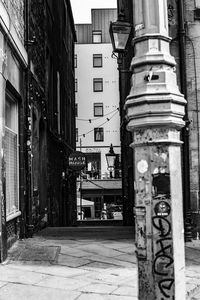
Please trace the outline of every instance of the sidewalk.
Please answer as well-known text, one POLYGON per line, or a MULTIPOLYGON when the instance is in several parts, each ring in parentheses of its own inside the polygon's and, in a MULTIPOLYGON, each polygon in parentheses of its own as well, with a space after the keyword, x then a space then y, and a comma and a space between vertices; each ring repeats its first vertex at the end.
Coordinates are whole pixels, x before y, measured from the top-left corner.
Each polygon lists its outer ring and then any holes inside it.
POLYGON ((186 262, 186 275, 187 291, 188 299, 196 300, 200 300, 200 240, 194 240, 191 242, 189 242, 185 244, 186 262))
MULTIPOLYGON (((9 258, 5 263, 0 265, 0 300, 48 300, 76 300, 126 300, 137 299, 137 275, 133 228, 129 227, 120 227, 112 226, 114 227, 54 228, 47 228, 36 235, 32 238, 17 242, 9 252, 9 258)), ((195 241, 186 245, 186 263, 187 299, 191 299, 195 300, 200 299, 200 241, 195 241)))

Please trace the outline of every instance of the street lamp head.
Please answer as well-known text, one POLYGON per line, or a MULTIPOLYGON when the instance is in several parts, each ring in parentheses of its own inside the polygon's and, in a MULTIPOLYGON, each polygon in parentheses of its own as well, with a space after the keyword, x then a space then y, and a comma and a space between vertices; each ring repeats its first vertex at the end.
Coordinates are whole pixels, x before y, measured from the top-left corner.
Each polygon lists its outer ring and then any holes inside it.
POLYGON ((106 154, 106 158, 108 167, 108 169, 114 169, 115 164, 116 156, 115 152, 114 152, 112 144, 110 146, 109 153, 106 154))
POLYGON ((125 21, 125 16, 123 12, 122 11, 119 15, 118 20, 115 22, 110 22, 110 26, 109 30, 112 44, 113 48, 113 52, 120 53, 125 53, 127 45, 131 37, 132 29, 132 25, 129 23, 125 21))

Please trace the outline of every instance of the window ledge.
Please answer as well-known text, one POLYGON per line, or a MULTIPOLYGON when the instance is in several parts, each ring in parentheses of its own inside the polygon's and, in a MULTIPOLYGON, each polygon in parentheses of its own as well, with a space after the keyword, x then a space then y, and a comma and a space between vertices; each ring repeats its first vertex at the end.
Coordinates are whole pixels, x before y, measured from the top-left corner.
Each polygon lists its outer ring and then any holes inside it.
POLYGON ((20 216, 21 214, 21 212, 19 211, 17 212, 16 212, 12 214, 7 216, 6 218, 6 222, 8 222, 20 216))

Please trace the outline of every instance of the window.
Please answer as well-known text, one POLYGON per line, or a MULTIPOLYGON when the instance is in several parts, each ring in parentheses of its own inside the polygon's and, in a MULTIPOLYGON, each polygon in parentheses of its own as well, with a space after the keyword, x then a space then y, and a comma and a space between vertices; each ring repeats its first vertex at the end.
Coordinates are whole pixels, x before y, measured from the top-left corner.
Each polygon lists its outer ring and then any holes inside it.
POLYGON ((78 104, 76 102, 75 107, 75 117, 78 117, 78 104))
POLYGON ((102 67, 102 54, 94 54, 93 57, 93 67, 102 67))
POLYGON ((79 91, 78 90, 78 81, 79 80, 75 79, 75 92, 79 91))
POLYGON ((77 68, 77 55, 75 53, 74 58, 74 67, 77 68))
POLYGON ((101 43, 102 41, 102 32, 100 31, 93 31, 92 34, 92 42, 95 43, 101 43))
POLYGON ((100 141, 104 141, 104 132, 103 128, 94 128, 94 141, 99 142, 100 141))
POLYGON ((76 128, 76 142, 78 142, 78 128, 76 128))
POLYGON ((18 181, 19 183, 18 167, 19 163, 18 159, 18 107, 17 103, 13 97, 8 93, 6 95, 5 118, 5 149, 6 181, 6 212, 7 216, 10 216, 18 211, 19 211, 19 196, 18 181))
POLYGON ((94 78, 93 81, 93 91, 96 92, 102 92, 103 90, 103 79, 101 78, 94 78))
POLYGON ((90 179, 100 179, 101 167, 101 154, 99 153, 85 153, 87 165, 86 163, 86 173, 90 179))
POLYGON ((95 117, 102 116, 103 116, 103 103, 94 103, 94 115, 95 117))
POLYGON ((200 0, 195 0, 195 4, 196 8, 200 8, 200 0))

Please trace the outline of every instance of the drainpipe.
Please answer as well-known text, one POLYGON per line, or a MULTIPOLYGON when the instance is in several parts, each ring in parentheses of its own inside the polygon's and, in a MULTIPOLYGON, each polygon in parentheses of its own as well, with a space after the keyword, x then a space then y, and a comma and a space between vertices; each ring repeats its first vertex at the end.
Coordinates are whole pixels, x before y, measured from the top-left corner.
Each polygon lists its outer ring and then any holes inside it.
MULTIPOLYGON (((185 121, 185 125, 182 130, 182 138, 184 143, 183 146, 183 206, 184 210, 185 230, 185 241, 191 241, 192 237, 191 227, 190 222, 191 217, 189 211, 191 207, 190 194, 190 174, 189 151, 189 124, 190 124, 188 116, 188 105, 186 102, 185 111, 185 115, 184 119, 185 121)), ((184 97, 187 101, 187 91, 186 58, 186 51, 185 53, 186 45, 186 35, 184 17, 184 13, 183 0, 178 0, 179 28, 179 40, 180 66, 180 71, 181 91, 184 95, 184 97)))
MULTIPOLYGON (((129 93, 130 89, 130 84, 132 73, 129 69, 131 60, 133 55, 133 49, 131 45, 127 52, 125 57, 119 55, 118 59, 119 81, 120 107, 120 130, 121 152, 121 160, 122 188, 123 210, 123 225, 128 226, 132 226, 134 223, 134 215, 133 211, 134 203, 134 191, 132 186, 133 178, 133 171, 130 177, 130 170, 132 170, 133 162, 133 151, 129 146, 132 140, 131 135, 126 129, 126 123, 124 106, 126 98, 129 93)), ((118 0, 117 3, 118 13, 118 17, 121 12, 124 13, 126 21, 132 23, 133 21, 133 5, 132 1, 128 0, 118 0)))

